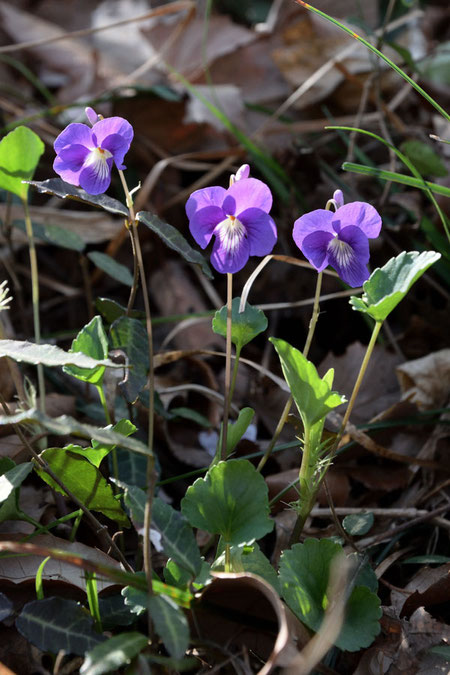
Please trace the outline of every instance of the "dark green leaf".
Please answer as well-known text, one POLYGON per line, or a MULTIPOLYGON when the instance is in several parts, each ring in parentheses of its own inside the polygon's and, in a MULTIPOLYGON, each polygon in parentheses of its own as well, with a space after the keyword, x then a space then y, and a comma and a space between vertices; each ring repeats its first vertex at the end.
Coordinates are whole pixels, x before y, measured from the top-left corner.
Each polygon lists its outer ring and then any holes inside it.
POLYGON ((435 654, 444 658, 450 661, 450 645, 437 645, 439 646, 432 647, 429 651, 430 653, 435 654))
POLYGON ((199 478, 188 489, 181 503, 182 512, 192 526, 203 529, 214 534, 220 534, 224 539, 225 544, 234 545, 251 542, 262 537, 273 529, 273 522, 269 517, 268 489, 264 479, 248 460, 230 460, 226 462, 221 462, 210 469, 204 478, 199 478))
POLYGON ((135 622, 136 616, 131 612, 130 608, 125 605, 124 599, 121 594, 117 594, 99 598, 99 607, 102 624, 104 630, 109 630, 118 626, 128 626, 135 622))
POLYGON ((414 556, 409 558, 402 561, 403 564, 423 564, 427 565, 432 564, 444 564, 450 562, 450 557, 441 555, 433 554, 426 554, 424 555, 414 556))
POLYGON ((101 675, 112 671, 116 671, 123 666, 130 663, 132 659, 144 649, 148 643, 148 637, 138 632, 129 632, 116 635, 96 646, 87 653, 83 664, 80 669, 80 675, 101 675))
POLYGON ((381 268, 375 269, 368 280, 363 283, 364 292, 362 298, 351 296, 350 302, 355 310, 366 313, 378 322, 384 321, 390 313, 405 296, 412 286, 424 273, 430 266, 440 259, 441 255, 433 251, 420 253, 414 252, 403 252, 396 257, 391 259, 381 268))
MULTIPOLYGON (((80 352, 88 356, 97 360, 107 359, 108 354, 108 340, 100 316, 95 316, 89 323, 84 326, 73 341, 71 347, 70 351, 76 353, 80 352)), ((91 369, 79 368, 75 366, 65 366, 63 371, 81 380, 96 385, 100 385, 103 379, 105 367, 101 366, 91 369)))
POLYGON ((180 588, 187 588, 192 584, 193 588, 200 589, 211 579, 211 565, 204 560, 202 560, 202 566, 200 571, 196 578, 192 581, 192 575, 185 569, 177 564, 175 560, 169 558, 163 571, 165 581, 170 585, 180 588))
POLYGON ((1 188, 13 193, 23 200, 26 200, 28 193, 28 184, 21 182, 31 180, 45 147, 39 136, 30 129, 20 125, 3 138, 0 143, 0 188, 1 188))
POLYGON ((305 427, 309 428, 323 418, 333 409, 345 402, 345 397, 331 390, 334 372, 331 368, 321 379, 313 363, 307 360, 301 352, 282 340, 274 338, 268 338, 274 345, 280 359, 284 376, 300 414, 305 427))
MULTIPOLYGON (((69 445, 64 447, 64 449, 71 452, 82 456, 89 460, 92 464, 98 468, 103 458, 109 454, 116 446, 115 444, 107 444, 92 440, 92 447, 82 447, 78 445, 69 445)), ((109 425, 105 428, 106 430, 110 429, 117 434, 122 434, 125 438, 136 432, 136 427, 129 420, 124 418, 114 425, 109 425)))
POLYGON ((146 330, 140 321, 124 316, 116 320, 112 325, 110 329, 110 337, 113 348, 124 351, 128 359, 127 365, 129 366, 126 372, 125 379, 119 383, 119 387, 126 400, 131 403, 135 402, 139 394, 147 383, 149 364, 148 339, 146 330))
POLYGON ((133 284, 133 277, 129 269, 124 265, 117 262, 114 258, 104 253, 97 251, 92 251, 87 254, 87 257, 101 270, 114 279, 131 288, 133 284))
POLYGON ((43 651, 57 652, 63 650, 68 654, 84 655, 89 650, 106 639, 94 631, 92 618, 86 610, 78 603, 72 600, 55 597, 30 602, 25 605, 16 621, 16 626, 20 633, 31 643, 43 651))
MULTIPOLYGON (((326 539, 308 539, 302 544, 296 544, 292 548, 283 552, 280 562, 280 579, 283 597, 291 609, 301 621, 314 631, 318 631, 322 623, 325 611, 331 599, 327 597, 331 561, 344 550, 339 544, 326 539)), ((381 616, 380 601, 376 594, 370 591, 367 586, 357 586, 352 592, 347 602, 344 625, 335 644, 342 650, 356 651, 371 644, 380 630, 379 620, 381 616)))
MULTIPOLYGON (((279 579, 277 573, 267 557, 262 552, 259 546, 256 543, 251 546, 232 546, 230 552, 233 573, 238 573, 245 572, 257 575, 264 579, 275 589, 278 594, 281 594, 281 588, 279 579)), ((225 571, 225 553, 223 552, 215 561, 212 567, 213 571, 225 571)))
MULTIPOLYGON (((57 225, 49 224, 33 223, 32 226, 33 234, 35 238, 47 243, 79 252, 83 251, 85 247, 85 243, 81 237, 76 233, 57 225)), ((14 221, 13 225, 26 233, 25 221, 14 221)))
MULTIPOLYGON (((107 298, 99 297, 96 301, 95 306, 107 323, 112 324, 117 319, 127 314, 127 308, 115 301, 107 298)), ((141 319, 145 320, 145 313, 138 310, 132 310, 130 314, 130 318, 141 319)))
MULTIPOLYGON (((247 303, 242 313, 239 312, 240 300, 240 296, 232 299, 232 322, 231 339, 237 350, 239 351, 259 334, 267 329, 268 323, 267 319, 262 310, 256 308, 247 303)), ((226 305, 217 311, 213 319, 212 326, 214 332, 226 338, 227 314, 227 307, 226 305)))
POLYGON ((371 528, 374 522, 374 515, 370 511, 365 513, 347 515, 343 520, 342 526, 346 532, 352 536, 360 536, 366 534, 371 528))
POLYGON ((118 468, 118 475, 121 482, 144 489, 146 488, 146 467, 147 461, 145 456, 135 453, 131 453, 127 450, 117 446, 116 453, 118 468))
POLYGON ((213 277, 209 266, 199 251, 193 249, 181 233, 174 227, 165 222, 154 214, 147 212, 137 212, 136 219, 144 224, 152 230, 170 248, 174 250, 178 253, 188 262, 199 265, 207 278, 212 279, 213 277))
POLYGON ((161 638, 167 650, 172 657, 177 658, 184 656, 189 644, 189 629, 187 620, 183 611, 172 599, 165 595, 153 595, 148 598, 149 609, 157 633, 161 638))
POLYGON ((0 622, 12 615, 14 612, 14 608, 13 604, 7 597, 7 596, 0 592, 0 622))
POLYGON ((119 201, 104 194, 98 195, 91 195, 79 188, 65 182, 59 178, 52 178, 41 182, 35 181, 30 181, 30 184, 37 188, 39 192, 51 194, 64 199, 72 199, 90 204, 97 207, 114 214, 118 214, 127 217, 129 215, 127 207, 119 201))
POLYGON ((22 483, 32 470, 33 466, 32 462, 27 462, 18 465, 11 468, 0 476, 0 504, 2 504, 22 483))

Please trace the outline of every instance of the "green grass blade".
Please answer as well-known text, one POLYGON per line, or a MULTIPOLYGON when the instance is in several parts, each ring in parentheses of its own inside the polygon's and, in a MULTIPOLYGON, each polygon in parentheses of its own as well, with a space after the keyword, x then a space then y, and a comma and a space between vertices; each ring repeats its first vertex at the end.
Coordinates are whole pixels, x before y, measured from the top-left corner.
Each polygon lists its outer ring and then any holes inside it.
POLYGON ((334 18, 310 5, 302 0, 296 0, 297 3, 309 10, 319 15, 335 25, 358 41, 384 61, 417 91, 448 121, 450 121, 450 115, 423 89, 399 67, 379 50, 366 40, 349 28, 334 18))
POLYGON ((426 184, 426 182, 409 158, 405 155, 393 145, 380 136, 372 132, 362 129, 343 126, 330 126, 324 128, 331 130, 340 130, 358 132, 373 138, 377 140, 393 151, 402 162, 421 183, 423 188, 439 215, 448 239, 450 242, 450 233, 446 217, 436 200, 430 188, 426 184))
POLYGON ((343 170, 359 174, 373 176, 381 179, 398 183, 424 190, 429 189, 434 193, 450 197, 450 188, 428 181, 422 181, 416 178, 395 172, 380 169, 350 162, 345 162, 341 165, 343 170))

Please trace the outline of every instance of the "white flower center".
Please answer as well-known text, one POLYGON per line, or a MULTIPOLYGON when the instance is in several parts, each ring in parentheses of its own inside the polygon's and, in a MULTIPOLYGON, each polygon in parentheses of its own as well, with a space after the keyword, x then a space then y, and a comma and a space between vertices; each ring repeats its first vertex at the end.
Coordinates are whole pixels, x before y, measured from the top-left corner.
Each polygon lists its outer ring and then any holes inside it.
POLYGON ((113 156, 111 152, 105 149, 98 147, 90 151, 89 155, 85 163, 85 166, 93 166, 94 169, 99 178, 102 179, 109 175, 110 170, 108 165, 107 160, 113 156))
POLYGON ((350 244, 346 243, 345 241, 339 240, 336 235, 328 244, 328 250, 332 252, 335 257, 338 264, 342 267, 348 267, 351 261, 354 256, 354 252, 350 244))
POLYGON ((246 235, 246 230, 244 226, 235 216, 229 215, 226 219, 222 221, 217 225, 216 232, 226 253, 233 254, 239 247, 242 240, 246 235))

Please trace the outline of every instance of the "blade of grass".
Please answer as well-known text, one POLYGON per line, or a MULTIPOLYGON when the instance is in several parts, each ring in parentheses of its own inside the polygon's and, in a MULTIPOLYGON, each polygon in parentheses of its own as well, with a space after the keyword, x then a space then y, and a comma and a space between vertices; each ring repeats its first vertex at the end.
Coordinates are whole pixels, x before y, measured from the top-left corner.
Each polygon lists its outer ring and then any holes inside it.
POLYGON ((395 172, 380 169, 350 162, 345 162, 341 165, 343 170, 360 174, 372 176, 385 180, 395 182, 424 190, 429 189, 434 193, 450 197, 450 188, 432 182, 419 180, 419 179, 395 172))
POLYGON ((368 49, 374 53, 386 63, 404 79, 420 94, 448 121, 450 121, 450 115, 423 89, 398 66, 369 42, 336 19, 310 5, 302 0, 295 0, 298 4, 315 13, 335 25, 361 43, 368 49))

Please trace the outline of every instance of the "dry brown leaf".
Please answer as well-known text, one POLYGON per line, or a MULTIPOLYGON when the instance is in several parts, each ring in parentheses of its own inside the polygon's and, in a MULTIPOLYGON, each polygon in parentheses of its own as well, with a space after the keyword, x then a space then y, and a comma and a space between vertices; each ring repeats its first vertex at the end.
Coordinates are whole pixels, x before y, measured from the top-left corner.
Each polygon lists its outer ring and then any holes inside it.
MULTIPOLYGON (((11 584, 34 583, 37 570, 43 559, 41 556, 35 555, 3 557, 0 560, 0 580, 11 584)), ((120 568, 120 563, 101 551, 77 542, 73 543, 49 534, 45 535, 38 535, 31 540, 33 544, 47 548, 53 548, 83 556, 92 561, 120 568)), ((43 580, 48 582, 55 581, 67 583, 84 591, 85 587, 84 572, 79 568, 60 560, 50 559, 43 568, 43 580)), ((6 534, 0 534, 0 541, 20 541, 23 535, 6 534)), ((114 582, 98 578, 97 583, 99 592, 115 584, 114 582)))
POLYGON ((392 591, 391 597, 393 606, 399 611, 399 615, 409 617, 420 607, 431 607, 435 605, 444 605, 450 601, 450 562, 436 568, 422 567, 413 577, 408 583, 404 590, 410 593, 406 596, 401 594, 397 591, 392 591))
MULTIPOLYGON (((58 99, 62 102, 72 102, 79 97, 89 93, 94 82, 95 74, 95 62, 93 56, 83 43, 72 38, 45 45, 29 48, 29 53, 37 61, 39 78, 45 85, 53 87, 59 84, 58 99)), ((26 42, 46 38, 50 39, 63 33, 60 28, 49 22, 18 8, 9 3, 0 2, 0 14, 3 29, 15 42, 26 42)))
MULTIPOLYGON (((307 630, 281 601, 278 595, 268 583, 258 576, 251 574, 236 574, 216 573, 211 584, 206 587, 200 597, 195 613, 195 627, 201 640, 216 644, 219 651, 221 646, 226 646, 226 654, 239 650, 244 660, 255 655, 253 672, 259 675, 268 675, 275 666, 289 665, 297 653, 295 638, 299 645, 306 644, 310 637, 307 630)), ((219 659, 223 659, 225 654, 219 654, 219 659)))
POLYGON ((444 407, 448 401, 450 389, 450 349, 444 349, 421 358, 398 365, 396 370, 402 393, 403 400, 408 400, 414 403, 421 409, 430 409, 444 407))

